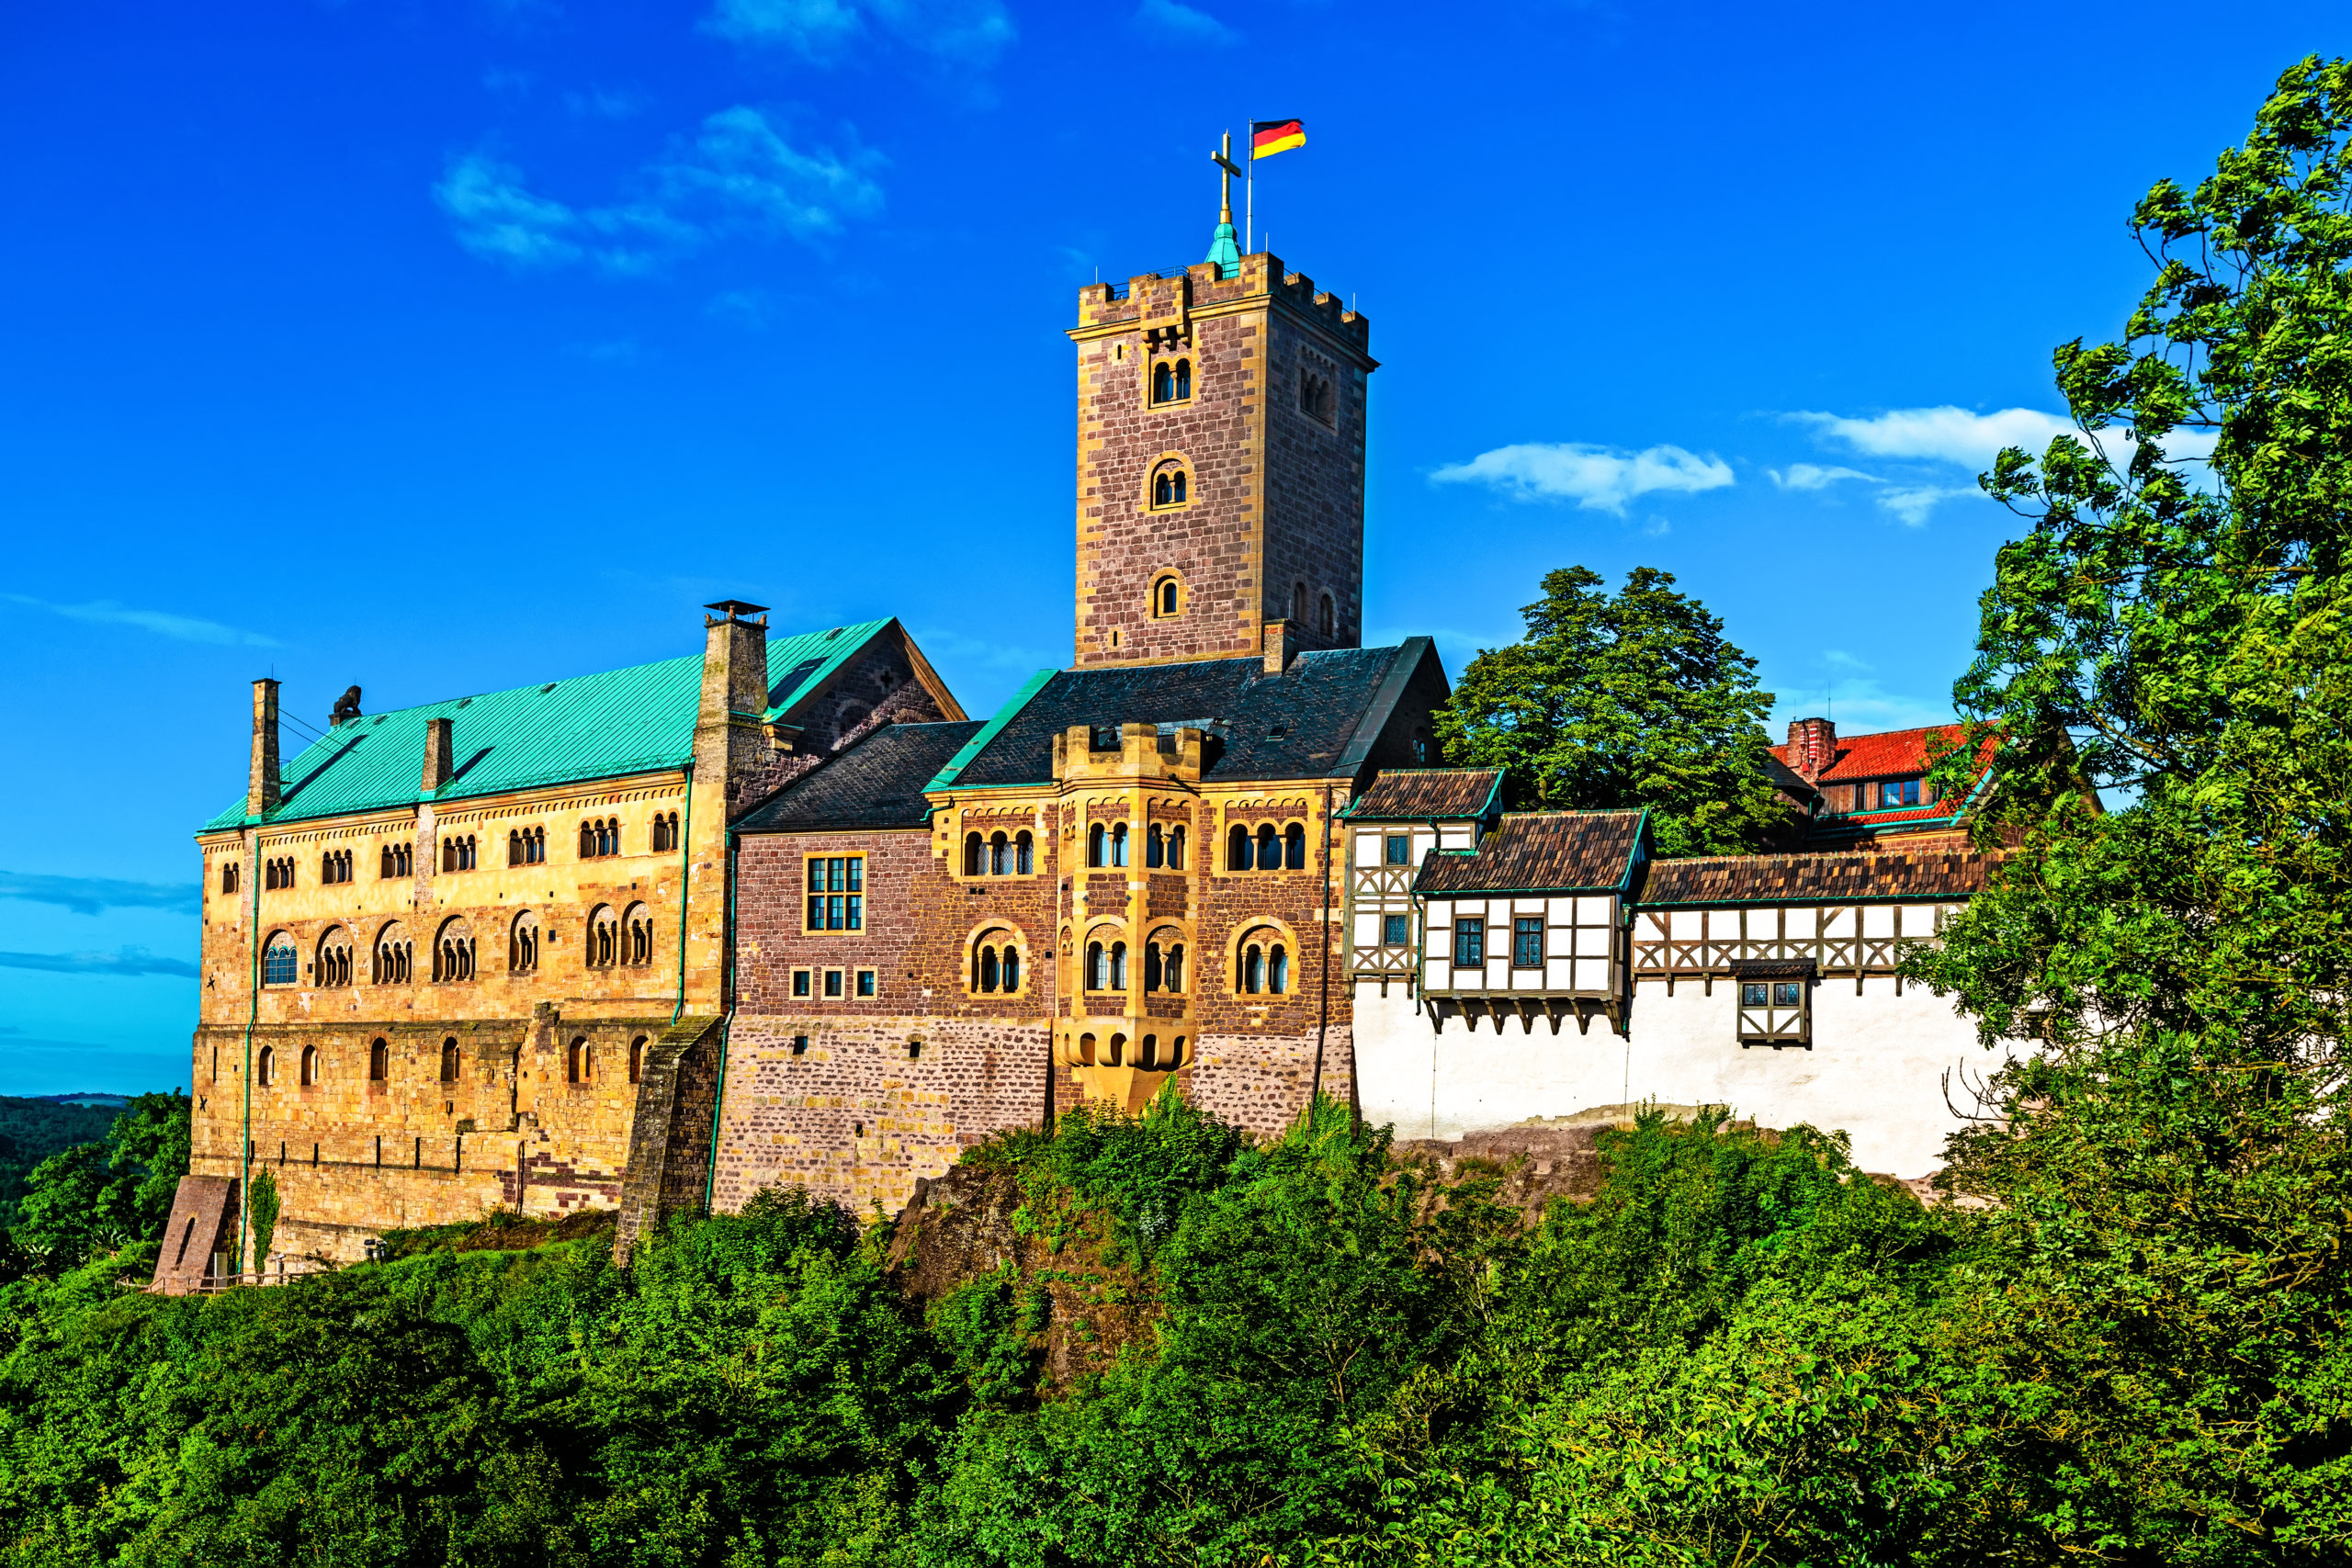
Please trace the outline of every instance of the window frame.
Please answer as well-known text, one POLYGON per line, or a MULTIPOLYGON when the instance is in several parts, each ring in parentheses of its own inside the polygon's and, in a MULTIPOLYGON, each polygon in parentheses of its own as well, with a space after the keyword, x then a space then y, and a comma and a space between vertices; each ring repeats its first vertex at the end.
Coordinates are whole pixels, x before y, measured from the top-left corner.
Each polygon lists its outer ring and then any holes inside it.
POLYGON ((1453 966, 1458 969, 1483 968, 1487 961, 1487 919, 1485 916, 1468 917, 1456 916, 1453 923, 1453 966))
POLYGON ((1817 988, 1818 976, 1779 973, 1742 974, 1734 973, 1735 1037, 1743 1049, 1754 1046, 1812 1048, 1813 1043, 1812 993, 1817 988), (1785 992, 1793 987, 1797 999, 1792 1003, 1784 999, 1785 992), (1763 999, 1760 1003, 1752 998, 1760 992, 1763 999))
POLYGON ((1511 964, 1514 969, 1541 971, 1544 967, 1548 919, 1543 915, 1524 915, 1514 913, 1512 917, 1511 964), (1528 954, 1531 939, 1532 942, 1532 955, 1528 954))
POLYGON ((1379 917, 1381 922, 1379 945, 1385 948, 1409 948, 1412 944, 1410 914, 1403 912, 1383 912, 1379 917))
POLYGON ((865 878, 866 852, 863 851, 804 852, 799 888, 803 902, 802 934, 811 936, 842 936, 861 933, 866 929, 864 919, 866 892, 865 878), (812 886, 812 877, 835 862, 841 863, 840 886, 832 886, 833 873, 829 869, 822 874, 829 885, 820 887, 812 886))

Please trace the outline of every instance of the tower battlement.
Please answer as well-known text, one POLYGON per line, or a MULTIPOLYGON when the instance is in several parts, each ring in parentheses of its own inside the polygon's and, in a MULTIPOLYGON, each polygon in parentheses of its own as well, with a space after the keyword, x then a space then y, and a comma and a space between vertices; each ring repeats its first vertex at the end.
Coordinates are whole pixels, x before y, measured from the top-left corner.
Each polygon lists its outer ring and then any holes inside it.
POLYGON ((1080 288, 1079 324, 1072 335, 1082 341, 1103 333, 1186 325, 1192 313, 1277 299, 1360 354, 1368 350, 1369 318, 1346 308, 1337 294, 1318 292, 1308 275, 1285 272, 1280 258, 1270 252, 1243 256, 1235 276, 1221 277, 1216 263, 1202 262, 1175 272, 1138 274, 1123 286, 1101 282, 1080 288))

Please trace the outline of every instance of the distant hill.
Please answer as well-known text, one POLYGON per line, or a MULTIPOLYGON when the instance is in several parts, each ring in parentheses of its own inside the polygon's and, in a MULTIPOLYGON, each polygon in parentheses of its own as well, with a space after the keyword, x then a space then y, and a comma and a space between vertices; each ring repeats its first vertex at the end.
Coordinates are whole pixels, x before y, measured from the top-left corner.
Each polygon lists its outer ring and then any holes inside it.
POLYGON ((74 1145, 102 1140, 129 1099, 119 1094, 87 1093, 39 1097, 0 1096, 0 1226, 13 1221, 15 1201, 23 1194, 25 1176, 44 1159, 74 1145))

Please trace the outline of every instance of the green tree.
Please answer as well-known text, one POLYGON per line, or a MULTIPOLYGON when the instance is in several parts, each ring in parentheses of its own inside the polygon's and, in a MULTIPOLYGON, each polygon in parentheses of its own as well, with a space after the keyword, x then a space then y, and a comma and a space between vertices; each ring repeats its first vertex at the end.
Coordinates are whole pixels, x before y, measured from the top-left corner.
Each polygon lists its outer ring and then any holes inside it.
POLYGON ((96 1247, 158 1237, 168 1216, 177 1183, 188 1168, 190 1101, 173 1092, 137 1095, 115 1119, 105 1141, 76 1145, 45 1159, 28 1175, 15 1229, 18 1243, 64 1264, 77 1263, 96 1247))
POLYGON ((1773 696, 1758 689, 1753 659, 1724 637, 1721 619, 1674 588, 1672 575, 1649 568, 1634 568, 1616 595, 1589 569, 1570 566, 1545 574, 1542 600, 1525 607, 1526 638, 1505 648, 1480 651, 1435 722, 1449 757, 1459 765, 1502 768, 1512 805, 1558 809, 1649 809, 1651 829, 1663 854, 1738 853, 1759 849, 1788 818, 1788 806, 1768 779, 1769 740, 1762 726, 1773 696))
POLYGON ((280 1198, 273 1174, 265 1167, 256 1167, 249 1177, 246 1188, 251 1253, 248 1270, 257 1271, 263 1269, 270 1253, 280 1206, 280 1198))

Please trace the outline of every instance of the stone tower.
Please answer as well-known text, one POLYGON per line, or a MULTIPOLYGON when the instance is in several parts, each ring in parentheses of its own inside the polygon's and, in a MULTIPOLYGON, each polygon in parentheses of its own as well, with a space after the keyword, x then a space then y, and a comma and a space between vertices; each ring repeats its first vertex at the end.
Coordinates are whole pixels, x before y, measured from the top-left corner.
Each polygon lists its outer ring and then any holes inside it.
POLYGON ((1074 667, 1262 656, 1277 670, 1297 650, 1361 646, 1366 391, 1371 370, 1367 321, 1266 253, 1239 257, 1222 229, 1218 253, 1182 271, 1080 289, 1078 347, 1077 564, 1074 667))

